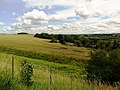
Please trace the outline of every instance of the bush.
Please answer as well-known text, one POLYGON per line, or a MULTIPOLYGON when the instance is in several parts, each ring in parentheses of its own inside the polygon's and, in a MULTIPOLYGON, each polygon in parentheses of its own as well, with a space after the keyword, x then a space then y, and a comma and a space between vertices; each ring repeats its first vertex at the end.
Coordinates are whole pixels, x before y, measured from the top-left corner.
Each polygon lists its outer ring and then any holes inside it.
POLYGON ((87 67, 86 68, 88 75, 87 73, 87 78, 90 80, 100 80, 102 82, 107 82, 111 83, 111 84, 115 82, 119 82, 120 80, 120 50, 111 51, 110 53, 107 52, 102 50, 98 50, 98 51, 91 53, 91 59, 88 63, 87 67))
POLYGON ((30 86, 33 84, 32 75, 33 77, 33 65, 32 64, 25 61, 24 60, 21 64, 20 77, 21 82, 25 85, 30 86))
POLYGON ((53 38, 52 39, 50 42, 51 43, 58 43, 59 41, 57 39, 53 38))

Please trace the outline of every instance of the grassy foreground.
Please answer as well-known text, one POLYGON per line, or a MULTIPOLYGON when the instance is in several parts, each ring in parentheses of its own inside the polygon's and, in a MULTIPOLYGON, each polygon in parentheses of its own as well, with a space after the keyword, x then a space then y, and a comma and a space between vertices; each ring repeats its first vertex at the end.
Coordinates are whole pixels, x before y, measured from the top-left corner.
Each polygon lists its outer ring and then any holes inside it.
MULTIPOLYGON (((89 84, 86 80, 82 79, 84 78, 72 77, 73 73, 70 74, 71 70, 74 68, 74 71, 78 69, 79 70, 81 69, 77 67, 73 67, 71 65, 59 64, 46 61, 41 60, 33 59, 28 58, 19 56, 14 56, 15 60, 15 78, 18 78, 17 82, 15 83, 18 84, 19 88, 14 89, 17 90, 50 90, 52 87, 52 90, 119 90, 119 87, 114 87, 110 85, 104 85, 100 83, 98 85, 90 83, 89 84), (34 84, 30 87, 25 86, 18 82, 19 80, 19 75, 20 65, 20 61, 21 63, 24 59, 25 60, 29 62, 33 63, 34 67, 34 77, 33 75, 34 84), (52 77, 52 81, 53 83, 51 87, 50 84, 50 77, 49 66, 53 66, 55 68, 51 69, 53 70, 52 77), (58 69, 60 68, 61 70, 58 69), (69 73, 68 75, 66 74, 69 73)), ((5 70, 5 68, 11 69, 11 56, 13 55, 0 53, 0 63, 1 61, 0 65, 1 71, 4 70, 5 70)))

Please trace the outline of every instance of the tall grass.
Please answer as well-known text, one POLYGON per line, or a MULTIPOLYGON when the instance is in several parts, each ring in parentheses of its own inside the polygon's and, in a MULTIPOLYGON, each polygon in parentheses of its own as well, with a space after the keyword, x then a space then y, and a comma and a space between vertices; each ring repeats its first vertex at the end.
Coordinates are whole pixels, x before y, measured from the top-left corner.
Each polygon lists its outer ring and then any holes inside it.
POLYGON ((36 70, 35 71, 34 80, 36 81, 33 85, 32 87, 23 87, 26 88, 28 90, 119 90, 119 86, 113 86, 105 84, 103 84, 99 82, 99 84, 89 82, 86 80, 78 78, 74 78, 73 76, 73 78, 58 74, 52 74, 52 78, 53 82, 51 87, 50 84, 49 72, 48 71, 36 70))
MULTIPOLYGON (((7 90, 51 90, 49 89, 54 90, 119 90, 120 86, 119 85, 115 86, 108 85, 106 84, 101 84, 99 81, 99 84, 95 82, 93 83, 89 82, 86 80, 82 78, 76 76, 75 78, 74 73, 67 73, 70 75, 66 75, 66 73, 64 73, 70 70, 71 65, 63 65, 46 61, 32 59, 19 56, 15 56, 15 78, 18 78, 17 81, 14 79, 15 80, 14 82, 11 78, 11 72, 7 74, 6 73, 4 74, 0 73, 1 78, 2 78, 0 83, 2 88, 5 88, 5 85, 7 85, 2 82, 5 81, 10 81, 10 84, 9 82, 7 90), (20 78, 19 74, 20 64, 23 60, 27 60, 28 62, 32 62, 34 65, 34 74, 33 78, 34 82, 32 86, 26 86, 19 82, 20 78), (52 66, 56 67, 56 68, 52 68, 52 87, 50 84, 50 74, 49 67, 47 66, 52 66), (60 73, 62 72, 59 70, 60 66, 61 67, 65 67, 67 68, 62 70, 65 72, 60 73), (6 77, 8 78, 5 78, 6 77)), ((7 54, 6 55, 6 59, 9 58, 7 64, 10 65, 11 65, 11 60, 10 62, 11 55, 7 54)), ((0 62, 2 62, 2 60, 1 60, 3 55, 5 56, 4 54, 0 54, 0 62)), ((1 87, 0 90, 2 90, 1 87)), ((0 67, 2 67, 1 65, 0 67)), ((73 66, 72 68, 74 68, 73 66)), ((4 90, 6 89, 2 89, 4 90)))
POLYGON ((0 73, 0 90, 119 90, 120 88, 120 86, 119 85, 115 86, 113 86, 106 84, 101 84, 100 82, 96 84, 96 82, 92 83, 87 81, 83 79, 77 78, 73 78, 58 74, 52 74, 52 85, 50 85, 50 81, 48 69, 47 71, 39 70, 36 69, 34 73, 34 81, 35 81, 32 86, 26 86, 20 83, 19 84, 19 80, 15 81, 11 79, 10 74, 2 73, 0 73))
POLYGON ((18 80, 14 78, 14 81, 13 78, 11 76, 10 71, 6 69, 1 72, 0 73, 0 90, 20 90, 20 86, 19 86, 18 82, 15 82, 18 80))
POLYGON ((86 63, 86 60, 84 59, 82 59, 70 57, 63 56, 55 55, 48 54, 35 52, 31 51, 21 50, 15 49, 7 48, 3 46, 0 46, 0 51, 3 52, 10 54, 19 55, 17 56, 22 56, 35 59, 43 60, 50 61, 55 63, 68 64, 80 66, 84 66, 82 65, 86 63))

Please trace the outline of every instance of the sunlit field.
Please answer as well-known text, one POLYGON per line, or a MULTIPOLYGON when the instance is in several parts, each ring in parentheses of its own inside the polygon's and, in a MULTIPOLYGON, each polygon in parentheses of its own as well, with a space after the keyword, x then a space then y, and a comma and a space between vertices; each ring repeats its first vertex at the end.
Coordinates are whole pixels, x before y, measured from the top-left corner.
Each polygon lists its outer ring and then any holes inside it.
POLYGON ((11 48, 15 48, 21 50, 27 50, 37 52, 50 54, 55 55, 60 55, 70 57, 78 58, 83 59, 87 59, 89 58, 89 54, 91 50, 90 50, 86 48, 80 47, 70 46, 66 46, 59 43, 50 43, 50 40, 44 39, 34 38, 33 35, 0 35, 0 46, 3 46, 11 48))

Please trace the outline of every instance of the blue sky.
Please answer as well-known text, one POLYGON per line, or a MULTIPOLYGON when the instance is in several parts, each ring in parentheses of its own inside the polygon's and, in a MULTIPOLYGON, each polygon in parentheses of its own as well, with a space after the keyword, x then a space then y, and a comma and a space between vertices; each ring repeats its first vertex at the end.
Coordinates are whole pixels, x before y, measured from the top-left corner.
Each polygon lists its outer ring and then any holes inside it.
POLYGON ((0 3, 0 33, 16 33, 20 32, 37 33, 45 32, 48 33, 58 33, 71 34, 98 33, 120 33, 120 0, 1 0, 0 3))
POLYGON ((0 21, 5 23, 5 25, 9 25, 17 20, 15 20, 16 16, 17 15, 13 16, 12 13, 14 12, 18 14, 20 14, 24 13, 25 7, 24 8, 24 3, 20 0, 4 0, 0 1, 1 2, 3 3, 0 3, 0 21))

